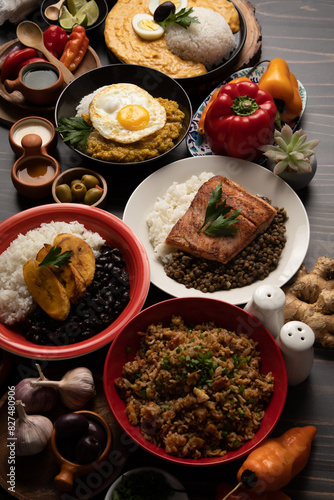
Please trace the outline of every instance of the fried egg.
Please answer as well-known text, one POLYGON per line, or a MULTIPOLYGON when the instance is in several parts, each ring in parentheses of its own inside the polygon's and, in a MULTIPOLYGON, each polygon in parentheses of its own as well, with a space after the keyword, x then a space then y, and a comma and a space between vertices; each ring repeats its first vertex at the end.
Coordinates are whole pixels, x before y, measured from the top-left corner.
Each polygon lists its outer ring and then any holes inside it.
POLYGON ((90 119, 94 128, 106 139, 111 139, 124 144, 133 143, 159 130, 165 125, 166 119, 166 111, 164 107, 146 91, 136 85, 127 83, 119 83, 111 85, 105 87, 94 96, 89 107, 89 111, 90 119))

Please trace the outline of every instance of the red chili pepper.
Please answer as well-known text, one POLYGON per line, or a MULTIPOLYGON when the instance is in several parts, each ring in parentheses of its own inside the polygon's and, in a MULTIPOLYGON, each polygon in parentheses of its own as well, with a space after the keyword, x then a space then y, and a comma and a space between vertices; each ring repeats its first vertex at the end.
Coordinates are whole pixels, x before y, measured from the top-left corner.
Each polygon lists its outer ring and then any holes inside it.
POLYGON ((253 160, 260 155, 259 146, 273 142, 274 125, 277 109, 274 100, 267 92, 260 90, 257 84, 249 81, 240 81, 240 82, 224 85, 208 110, 204 123, 204 127, 209 146, 213 154, 229 156, 249 160, 253 160))
POLYGON ((68 36, 65 30, 60 26, 56 25, 52 25, 44 31, 43 36, 43 40, 46 47, 56 58, 60 58, 62 54, 68 39, 68 36))
POLYGON ((29 59, 28 59, 24 61, 19 65, 18 69, 18 73, 22 68, 28 64, 36 62, 44 62, 47 60, 44 58, 38 57, 34 57, 29 59))
POLYGON ((34 57, 38 57, 38 54, 36 50, 32 48, 27 48, 15 51, 9 54, 4 61, 1 71, 1 80, 2 84, 6 79, 15 79, 18 74, 18 68, 20 64, 24 61, 34 57))

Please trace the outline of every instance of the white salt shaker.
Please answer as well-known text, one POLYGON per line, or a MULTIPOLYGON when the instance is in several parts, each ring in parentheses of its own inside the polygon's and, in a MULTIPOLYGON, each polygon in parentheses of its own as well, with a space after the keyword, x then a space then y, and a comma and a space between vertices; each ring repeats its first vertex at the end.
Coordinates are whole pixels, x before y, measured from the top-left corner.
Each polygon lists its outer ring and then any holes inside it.
POLYGON ((263 324, 276 340, 279 337, 280 331, 285 322, 284 311, 285 300, 286 300, 285 294, 279 286, 275 285, 261 285, 255 289, 251 300, 245 305, 244 310, 257 318, 263 324))
POLYGON ((298 321, 290 321, 284 325, 281 329, 279 337, 278 344, 282 352, 285 363, 287 373, 288 383, 291 386, 299 384, 305 380, 309 375, 312 369, 314 358, 314 350, 313 346, 315 341, 315 336, 313 330, 305 323, 298 321))

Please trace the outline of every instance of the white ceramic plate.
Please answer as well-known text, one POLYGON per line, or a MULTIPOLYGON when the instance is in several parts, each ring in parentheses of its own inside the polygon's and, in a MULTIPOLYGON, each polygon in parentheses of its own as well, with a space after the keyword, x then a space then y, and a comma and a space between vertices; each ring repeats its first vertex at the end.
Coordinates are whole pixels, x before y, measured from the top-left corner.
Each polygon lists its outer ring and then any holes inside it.
MULTIPOLYGON (((198 123, 203 111, 207 105, 213 93, 222 86, 229 82, 231 80, 247 75, 251 68, 245 68, 234 73, 214 89, 207 97, 200 106, 194 115, 191 123, 187 137, 187 147, 192 156, 207 155, 212 155, 212 152, 205 137, 198 133, 198 123)), ((293 129, 296 129, 303 115, 306 106, 307 98, 307 94, 303 85, 298 80, 299 91, 302 101, 302 111, 299 117, 291 125, 293 129)), ((258 83, 260 78, 266 69, 265 67, 259 67, 254 69, 250 78, 254 83, 258 83)), ((257 163, 262 163, 261 156, 257 163)))
MULTIPOLYGON (((158 468, 150 467, 143 467, 141 468, 137 468, 126 472, 115 481, 109 489, 105 498, 105 500, 112 500, 112 495, 117 486, 119 486, 123 476, 127 476, 134 473, 139 473, 147 471, 151 471, 159 473, 163 475, 172 487, 178 490, 184 490, 183 486, 177 478, 168 472, 158 468)), ((172 500, 189 500, 189 498, 185 491, 176 491, 173 495, 169 497, 172 500)))
POLYGON ((125 223, 133 229, 145 247, 149 259, 151 276, 151 282, 159 288, 174 297, 208 296, 234 304, 244 304, 250 300, 255 289, 262 284, 266 284, 282 286, 294 275, 302 263, 308 249, 310 233, 308 217, 304 207, 299 198, 290 186, 270 171, 254 163, 225 156, 198 156, 177 161, 168 165, 153 173, 138 186, 129 199, 126 205, 123 217, 125 223), (274 205, 286 209, 289 218, 286 223, 286 233, 287 241, 281 256, 278 267, 265 279, 244 287, 225 291, 219 291, 209 294, 193 289, 188 289, 167 276, 160 261, 155 257, 152 246, 149 240, 149 234, 146 219, 158 197, 162 197, 173 182, 185 182, 193 175, 198 175, 202 172, 211 172, 216 175, 221 174, 236 182, 253 194, 269 197, 274 205))

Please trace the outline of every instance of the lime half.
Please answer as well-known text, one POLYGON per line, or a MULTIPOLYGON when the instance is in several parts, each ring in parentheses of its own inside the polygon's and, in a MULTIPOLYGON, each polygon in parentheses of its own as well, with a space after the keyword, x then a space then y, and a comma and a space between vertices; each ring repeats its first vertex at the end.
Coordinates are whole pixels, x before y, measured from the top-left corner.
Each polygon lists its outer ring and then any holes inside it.
POLYGON ((68 0, 67 5, 67 7, 70 13, 74 16, 76 15, 76 14, 80 9, 82 7, 88 3, 87 0, 68 0))
POLYGON ((85 12, 79 13, 79 12, 74 16, 70 13, 67 7, 63 6, 62 9, 61 14, 59 18, 59 23, 61 27, 67 30, 71 30, 72 29, 74 25, 80 25, 84 27, 88 26, 88 16, 85 12))
POLYGON ((91 26, 92 25, 98 20, 99 14, 99 9, 97 4, 95 0, 91 0, 86 3, 86 4, 82 6, 76 14, 76 18, 83 14, 87 14, 88 22, 87 26, 91 26))

